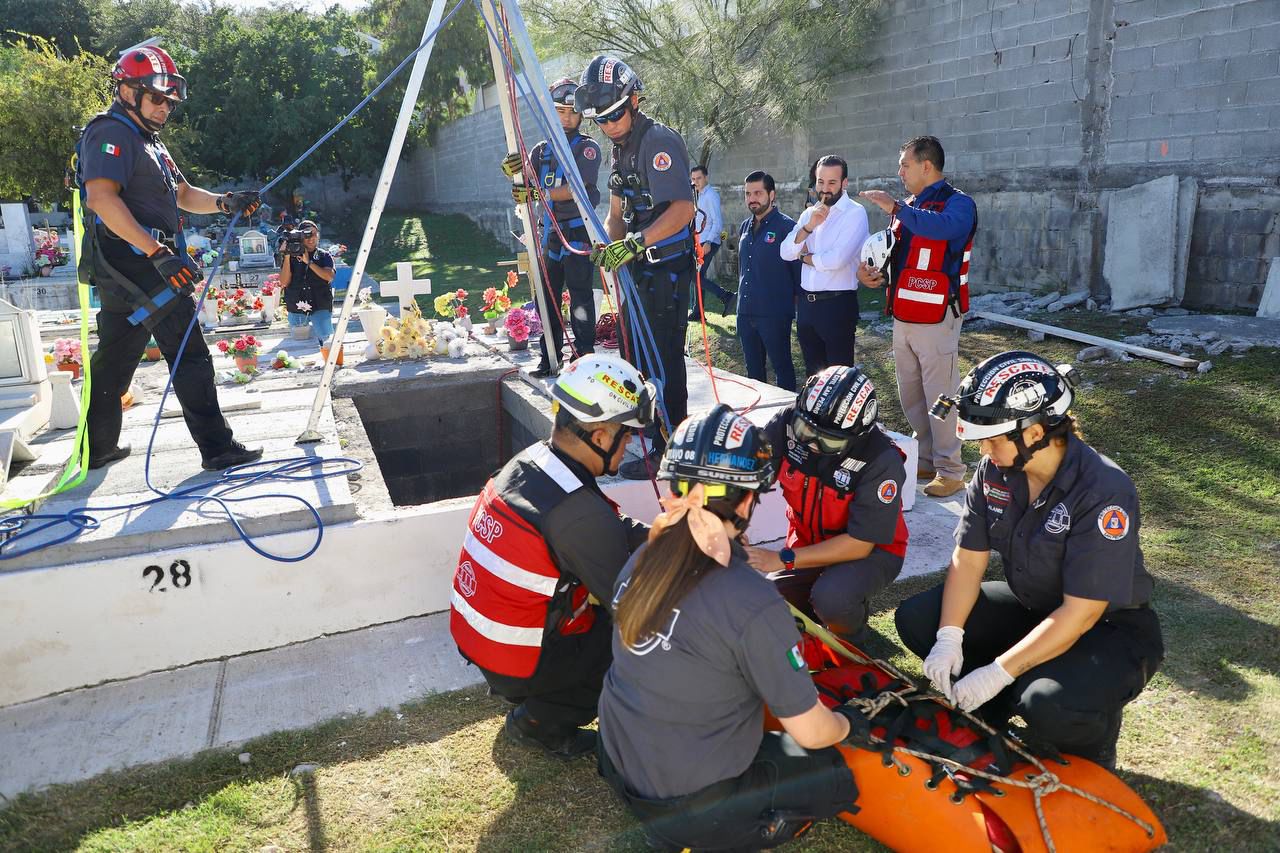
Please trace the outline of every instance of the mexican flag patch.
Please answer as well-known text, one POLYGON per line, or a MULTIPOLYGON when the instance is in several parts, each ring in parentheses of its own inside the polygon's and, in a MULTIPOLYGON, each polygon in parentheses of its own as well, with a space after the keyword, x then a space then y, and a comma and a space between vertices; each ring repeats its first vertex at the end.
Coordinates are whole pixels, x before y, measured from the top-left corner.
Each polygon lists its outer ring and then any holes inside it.
POLYGON ((788 651, 787 656, 788 661, 794 670, 799 671, 806 669, 806 663, 800 648, 800 644, 797 643, 788 651))
POLYGON ((101 150, 102 152, 111 156, 120 157, 120 149, 118 146, 111 143, 103 143, 101 150))

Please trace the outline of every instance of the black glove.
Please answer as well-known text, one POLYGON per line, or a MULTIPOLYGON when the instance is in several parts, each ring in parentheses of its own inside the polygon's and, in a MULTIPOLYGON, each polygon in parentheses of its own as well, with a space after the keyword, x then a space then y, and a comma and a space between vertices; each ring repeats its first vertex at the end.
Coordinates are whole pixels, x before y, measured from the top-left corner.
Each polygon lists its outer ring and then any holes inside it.
POLYGON ((850 723, 850 731, 845 740, 853 744, 866 743, 870 742, 871 727, 869 721, 859 709, 840 703, 831 709, 833 713, 846 717, 850 723))
POLYGON ((201 279, 201 272, 192 259, 184 254, 176 255, 168 246, 162 245, 148 257, 167 284, 185 295, 193 294, 195 284, 201 279))
POLYGON ((225 193, 217 200, 218 209, 228 216, 238 212, 244 219, 250 216, 262 205, 260 194, 256 191, 238 191, 225 193))

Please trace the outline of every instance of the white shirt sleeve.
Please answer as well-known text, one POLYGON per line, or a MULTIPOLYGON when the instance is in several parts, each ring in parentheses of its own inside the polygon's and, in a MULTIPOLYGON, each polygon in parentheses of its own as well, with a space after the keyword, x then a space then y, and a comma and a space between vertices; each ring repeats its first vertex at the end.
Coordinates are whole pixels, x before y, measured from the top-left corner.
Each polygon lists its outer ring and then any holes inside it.
POLYGON ((795 239, 801 228, 805 226, 809 216, 807 208, 800 216, 792 230, 790 231, 780 247, 780 257, 785 261, 796 261, 805 245, 804 241, 797 243, 795 239))
POLYGON ((836 222, 830 223, 835 233, 824 234, 823 250, 815 253, 813 257, 813 265, 815 269, 826 272, 832 272, 851 266, 869 234, 867 212, 858 204, 852 203, 848 211, 836 222))

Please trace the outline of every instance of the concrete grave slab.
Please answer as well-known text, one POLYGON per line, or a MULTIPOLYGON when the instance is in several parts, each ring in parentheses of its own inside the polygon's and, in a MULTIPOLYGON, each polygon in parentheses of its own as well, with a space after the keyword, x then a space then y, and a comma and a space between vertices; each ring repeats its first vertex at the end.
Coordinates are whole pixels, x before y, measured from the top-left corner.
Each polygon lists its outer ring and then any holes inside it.
POLYGON ((1222 339, 1238 339, 1262 346, 1280 347, 1280 318, 1249 317, 1238 315, 1203 315, 1154 317, 1147 323, 1150 331, 1159 335, 1172 335, 1181 334, 1196 337, 1209 332, 1216 332, 1222 339))
POLYGON ((1177 201, 1177 227, 1175 249, 1173 291, 1173 304, 1180 305, 1185 295, 1192 231, 1199 193, 1197 179, 1188 177, 1179 181, 1177 201))
POLYGON ((1272 319, 1280 319, 1280 258, 1273 258, 1270 263, 1268 275, 1264 291, 1256 313, 1257 318, 1272 319))
POLYGON ((1179 181, 1171 175, 1113 193, 1110 199, 1107 217, 1106 249, 1103 274, 1111 292, 1112 311, 1120 311, 1141 306, 1165 304, 1173 299, 1177 254, 1179 181))
POLYGON ((482 681, 478 670, 459 656, 448 629, 448 613, 440 613, 300 643, 228 660, 218 718, 212 723, 210 746, 228 746, 275 731, 307 727, 341 715, 370 714, 436 693, 463 688, 482 681))
POLYGON ((0 764, 0 796, 10 798, 26 790, 54 784, 75 782, 112 770, 194 754, 205 747, 221 663, 211 662, 78 690, 0 709, 0 753, 6 757, 0 764))

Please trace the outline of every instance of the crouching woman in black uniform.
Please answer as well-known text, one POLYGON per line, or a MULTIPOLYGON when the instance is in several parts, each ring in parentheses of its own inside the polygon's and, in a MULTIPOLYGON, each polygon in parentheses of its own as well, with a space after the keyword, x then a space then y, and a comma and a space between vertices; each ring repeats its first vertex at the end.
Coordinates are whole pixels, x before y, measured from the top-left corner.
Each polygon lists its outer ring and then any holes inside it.
POLYGON ((924 659, 924 674, 956 704, 1002 727, 1014 713, 1026 720, 1032 739, 1113 768, 1123 706, 1137 696, 1164 659, 1159 619, 1150 606, 1152 586, 1138 542, 1140 519, 1136 489, 1126 473, 1079 438, 1070 410, 1075 384, 1069 365, 1057 368, 1029 352, 1008 352, 986 359, 965 377, 955 398, 941 398, 934 414, 956 405, 959 438, 980 441, 984 455, 966 493, 966 509, 956 529, 957 544, 944 584, 904 601, 895 614, 897 629, 906 646, 924 659), (992 549, 1001 555, 1006 581, 982 583, 992 549))
POLYGON ((839 751, 831 747, 849 735, 849 719, 821 705, 801 653, 799 632, 775 586, 751 567, 741 541, 759 496, 775 478, 771 451, 763 432, 722 404, 706 415, 685 420, 671 437, 658 477, 671 481, 673 496, 663 499, 664 512, 655 520, 648 543, 638 550, 619 575, 614 601, 613 665, 606 676, 599 706, 600 771, 644 825, 649 842, 658 849, 751 850, 771 847, 800 835, 813 821, 846 811, 858 796, 854 780, 839 751), (785 732, 763 732, 765 705, 780 719, 785 732))

